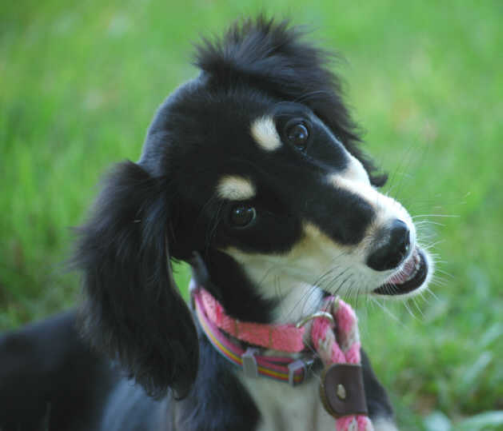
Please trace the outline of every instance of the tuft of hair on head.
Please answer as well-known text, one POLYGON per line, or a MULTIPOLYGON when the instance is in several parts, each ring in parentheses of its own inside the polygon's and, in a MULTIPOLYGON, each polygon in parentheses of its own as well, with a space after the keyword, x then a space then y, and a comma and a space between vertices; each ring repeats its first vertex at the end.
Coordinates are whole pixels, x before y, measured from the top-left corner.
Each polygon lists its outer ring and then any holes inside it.
POLYGON ((264 91, 282 101, 291 101, 306 104, 319 117, 344 144, 350 153, 360 160, 369 173, 373 185, 382 186, 386 181, 386 175, 377 174, 375 165, 363 153, 359 147, 361 140, 359 131, 343 101, 343 94, 340 78, 331 70, 331 65, 336 55, 305 40, 305 29, 292 25, 288 20, 278 21, 260 14, 257 18, 241 20, 234 23, 223 37, 214 40, 204 39, 196 48, 195 64, 207 77, 211 87, 231 89, 235 85, 248 85, 264 91))

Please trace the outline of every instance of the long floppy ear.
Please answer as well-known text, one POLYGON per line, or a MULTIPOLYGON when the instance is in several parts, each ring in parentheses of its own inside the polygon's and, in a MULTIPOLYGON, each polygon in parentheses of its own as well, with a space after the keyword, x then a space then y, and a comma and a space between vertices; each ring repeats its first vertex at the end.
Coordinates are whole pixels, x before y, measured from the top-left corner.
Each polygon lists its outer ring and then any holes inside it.
POLYGON ((189 310, 174 284, 168 248, 169 203, 163 178, 153 178, 140 166, 132 162, 125 162, 118 165, 114 171, 107 177, 88 222, 78 230, 80 235, 74 259, 75 266, 83 272, 84 302, 81 311, 81 326, 84 336, 95 348, 118 360, 124 369, 154 397, 163 396, 170 386, 178 397, 185 396, 194 380, 197 371, 198 357, 197 333, 189 310))

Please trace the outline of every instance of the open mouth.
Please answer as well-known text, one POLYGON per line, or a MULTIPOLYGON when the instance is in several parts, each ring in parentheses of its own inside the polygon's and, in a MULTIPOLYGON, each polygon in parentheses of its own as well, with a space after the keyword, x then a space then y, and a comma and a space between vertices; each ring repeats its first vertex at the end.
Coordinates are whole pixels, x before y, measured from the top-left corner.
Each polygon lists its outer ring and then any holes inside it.
POLYGON ((384 284, 373 291, 375 294, 392 296, 397 295, 403 295, 411 292, 417 289, 425 282, 428 272, 428 266, 424 252, 417 247, 412 254, 400 270, 389 278, 384 284))

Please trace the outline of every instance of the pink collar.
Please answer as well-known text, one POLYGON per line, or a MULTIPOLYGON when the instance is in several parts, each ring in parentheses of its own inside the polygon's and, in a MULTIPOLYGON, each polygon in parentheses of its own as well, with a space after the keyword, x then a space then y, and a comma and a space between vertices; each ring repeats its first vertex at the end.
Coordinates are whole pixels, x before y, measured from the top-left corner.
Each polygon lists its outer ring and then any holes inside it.
POLYGON ((321 310, 306 318, 297 324, 261 324, 249 322, 242 322, 227 315, 221 304, 203 287, 191 281, 190 289, 197 317, 205 334, 217 351, 230 361, 243 368, 244 374, 249 377, 264 376, 289 383, 294 386, 304 381, 312 364, 319 357, 326 367, 321 377, 320 395, 326 410, 336 418, 336 430, 347 430, 352 429, 360 431, 372 430, 372 426, 368 417, 360 361, 360 343, 356 315, 351 307, 338 298, 330 297, 326 299, 321 310), (231 340, 228 336, 233 337, 247 344, 288 353, 300 354, 304 359, 286 356, 257 355, 262 349, 255 347, 243 348, 237 343, 231 340), (313 320, 309 334, 305 334, 305 325, 309 320, 313 320))
POLYGON ((289 353, 297 353, 305 350, 304 337, 305 330, 304 326, 289 324, 265 324, 245 322, 235 319, 227 315, 222 305, 207 291, 203 288, 198 288, 194 294, 194 296, 197 302, 205 312, 205 316, 215 325, 229 335, 244 342, 257 346, 289 353))
POLYGON ((302 383, 308 375, 308 370, 314 361, 314 354, 306 350, 303 340, 304 328, 292 324, 282 325, 274 325, 242 322, 227 315, 222 306, 211 294, 202 287, 191 282, 191 291, 197 317, 205 334, 216 350, 231 362, 243 368, 244 373, 249 377, 264 376, 289 383, 294 386, 302 383), (290 353, 299 353, 305 351, 303 360, 294 358, 290 356, 281 356, 259 355, 261 349, 250 347, 245 350, 238 344, 232 341, 228 336, 233 337, 248 344, 268 349, 272 349, 290 353), (228 335, 224 335, 222 331, 228 335))

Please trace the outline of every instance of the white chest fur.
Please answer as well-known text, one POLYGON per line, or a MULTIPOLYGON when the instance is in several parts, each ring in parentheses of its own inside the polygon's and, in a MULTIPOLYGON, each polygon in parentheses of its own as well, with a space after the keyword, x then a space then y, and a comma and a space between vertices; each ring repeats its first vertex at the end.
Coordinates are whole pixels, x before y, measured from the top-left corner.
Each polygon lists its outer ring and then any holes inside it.
POLYGON ((335 431, 335 419, 328 414, 323 407, 318 391, 319 381, 315 375, 308 380, 295 388, 287 384, 261 377, 253 379, 243 377, 242 381, 256 403, 262 418, 258 431, 335 431))
MULTIPOLYGON (((287 384, 261 377, 255 378, 247 378, 241 375, 242 382, 254 400, 261 415, 261 421, 257 431, 335 431, 335 419, 327 413, 322 404, 319 394, 319 377, 315 375, 299 386, 293 387, 287 384)), ((374 431, 397 431, 396 425, 387 418, 372 418, 374 431)))

